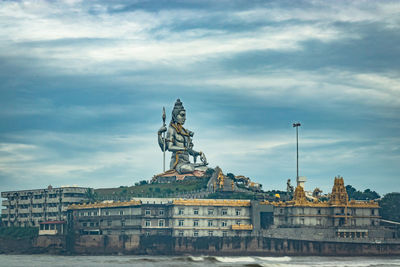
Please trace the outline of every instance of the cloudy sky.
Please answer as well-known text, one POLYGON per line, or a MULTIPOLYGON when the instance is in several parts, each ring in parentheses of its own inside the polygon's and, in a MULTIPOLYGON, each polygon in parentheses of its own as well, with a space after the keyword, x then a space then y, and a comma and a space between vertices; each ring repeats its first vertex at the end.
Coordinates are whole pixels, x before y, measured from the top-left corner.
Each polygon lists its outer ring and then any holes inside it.
POLYGON ((334 176, 339 175, 359 190, 370 188, 381 194, 400 190, 400 1, 116 1, 70 1, 0 1, 0 191, 17 190, 76 184, 98 188, 131 185, 139 180, 148 179, 162 171, 162 154, 158 146, 156 133, 161 124, 162 107, 166 106, 168 122, 175 99, 180 98, 187 111, 186 127, 194 132, 195 149, 204 151, 211 166, 220 166, 224 171, 247 176, 263 184, 264 189, 285 189, 287 178, 296 179, 296 133, 291 123, 299 121, 300 175, 307 177, 306 189, 311 190, 318 186, 326 193, 331 190, 334 176))

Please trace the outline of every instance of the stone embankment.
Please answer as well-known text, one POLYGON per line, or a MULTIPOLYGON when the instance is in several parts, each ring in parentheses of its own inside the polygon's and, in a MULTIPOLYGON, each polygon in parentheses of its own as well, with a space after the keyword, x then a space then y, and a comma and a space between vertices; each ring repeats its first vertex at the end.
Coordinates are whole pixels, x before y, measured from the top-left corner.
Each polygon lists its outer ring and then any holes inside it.
POLYGON ((0 254, 30 254, 45 253, 50 254, 105 255, 121 254, 144 255, 180 255, 184 254, 199 255, 248 255, 279 256, 285 255, 298 256, 312 255, 325 256, 400 256, 400 242, 388 243, 356 242, 331 242, 285 239, 262 237, 201 237, 197 238, 189 237, 154 236, 127 236, 87 235, 74 237, 56 236, 42 236, 31 239, 20 239, 16 240, 0 239, 0 254))

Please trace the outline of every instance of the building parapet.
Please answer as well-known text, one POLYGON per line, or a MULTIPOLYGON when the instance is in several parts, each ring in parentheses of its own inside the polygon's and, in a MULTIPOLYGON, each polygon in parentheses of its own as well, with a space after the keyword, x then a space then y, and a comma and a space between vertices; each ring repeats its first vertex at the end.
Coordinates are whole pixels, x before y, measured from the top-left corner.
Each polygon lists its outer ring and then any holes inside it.
POLYGON ((209 199, 177 199, 173 201, 174 206, 175 205, 194 206, 229 206, 240 207, 251 206, 251 204, 250 200, 229 200, 209 199))
POLYGON ((141 201, 135 200, 130 200, 132 201, 120 202, 103 202, 99 203, 79 204, 73 204, 68 207, 68 210, 79 210, 83 209, 100 208, 118 207, 137 206, 142 204, 142 202, 141 201))

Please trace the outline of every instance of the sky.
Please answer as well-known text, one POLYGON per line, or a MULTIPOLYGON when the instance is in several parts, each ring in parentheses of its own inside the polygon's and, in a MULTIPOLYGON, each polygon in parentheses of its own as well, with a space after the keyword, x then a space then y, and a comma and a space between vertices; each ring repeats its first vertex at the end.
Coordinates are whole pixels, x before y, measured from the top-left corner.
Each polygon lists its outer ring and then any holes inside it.
MULTIPOLYGON (((162 125, 162 107, 166 108, 168 123, 175 100, 180 98, 187 112, 186 128, 194 132, 194 149, 204 151, 210 167, 219 166, 226 173, 246 176, 262 184, 264 190, 286 190, 286 180, 296 178, 296 131, 292 124, 299 121, 299 175, 307 177, 306 191, 319 187, 325 193, 330 193, 335 176, 341 175, 346 183, 360 190, 371 189, 381 194, 400 191, 400 1, 206 1, 105 1, 0 1, 0 191, 31 189, 71 185, 98 188, 128 186, 162 172, 162 153, 157 142, 157 131, 162 125)), ((167 167, 170 156, 167 152, 167 167)))

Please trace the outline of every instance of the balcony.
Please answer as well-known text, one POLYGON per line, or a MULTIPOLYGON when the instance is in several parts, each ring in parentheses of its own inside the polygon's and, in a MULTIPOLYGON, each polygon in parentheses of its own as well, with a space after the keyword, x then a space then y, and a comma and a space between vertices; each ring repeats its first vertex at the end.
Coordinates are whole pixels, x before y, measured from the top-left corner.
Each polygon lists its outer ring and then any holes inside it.
POLYGON ((58 212, 59 211, 58 207, 48 207, 47 210, 47 212, 58 212))
POLYGON ((35 199, 34 197, 33 202, 33 204, 43 204, 44 202, 44 198, 39 199, 35 199))
POLYGON ((32 212, 35 213, 42 213, 43 212, 43 208, 32 208, 32 212))
POLYGON ((49 198, 47 199, 47 203, 58 203, 59 202, 59 198, 57 197, 55 198, 49 198))
POLYGON ((18 208, 18 213, 21 214, 25 214, 30 212, 29 209, 30 208, 24 208, 22 209, 21 207, 19 210, 18 208))
POLYGON ((25 204, 29 205, 30 203, 30 199, 22 200, 20 199, 18 202, 18 204, 25 204))

